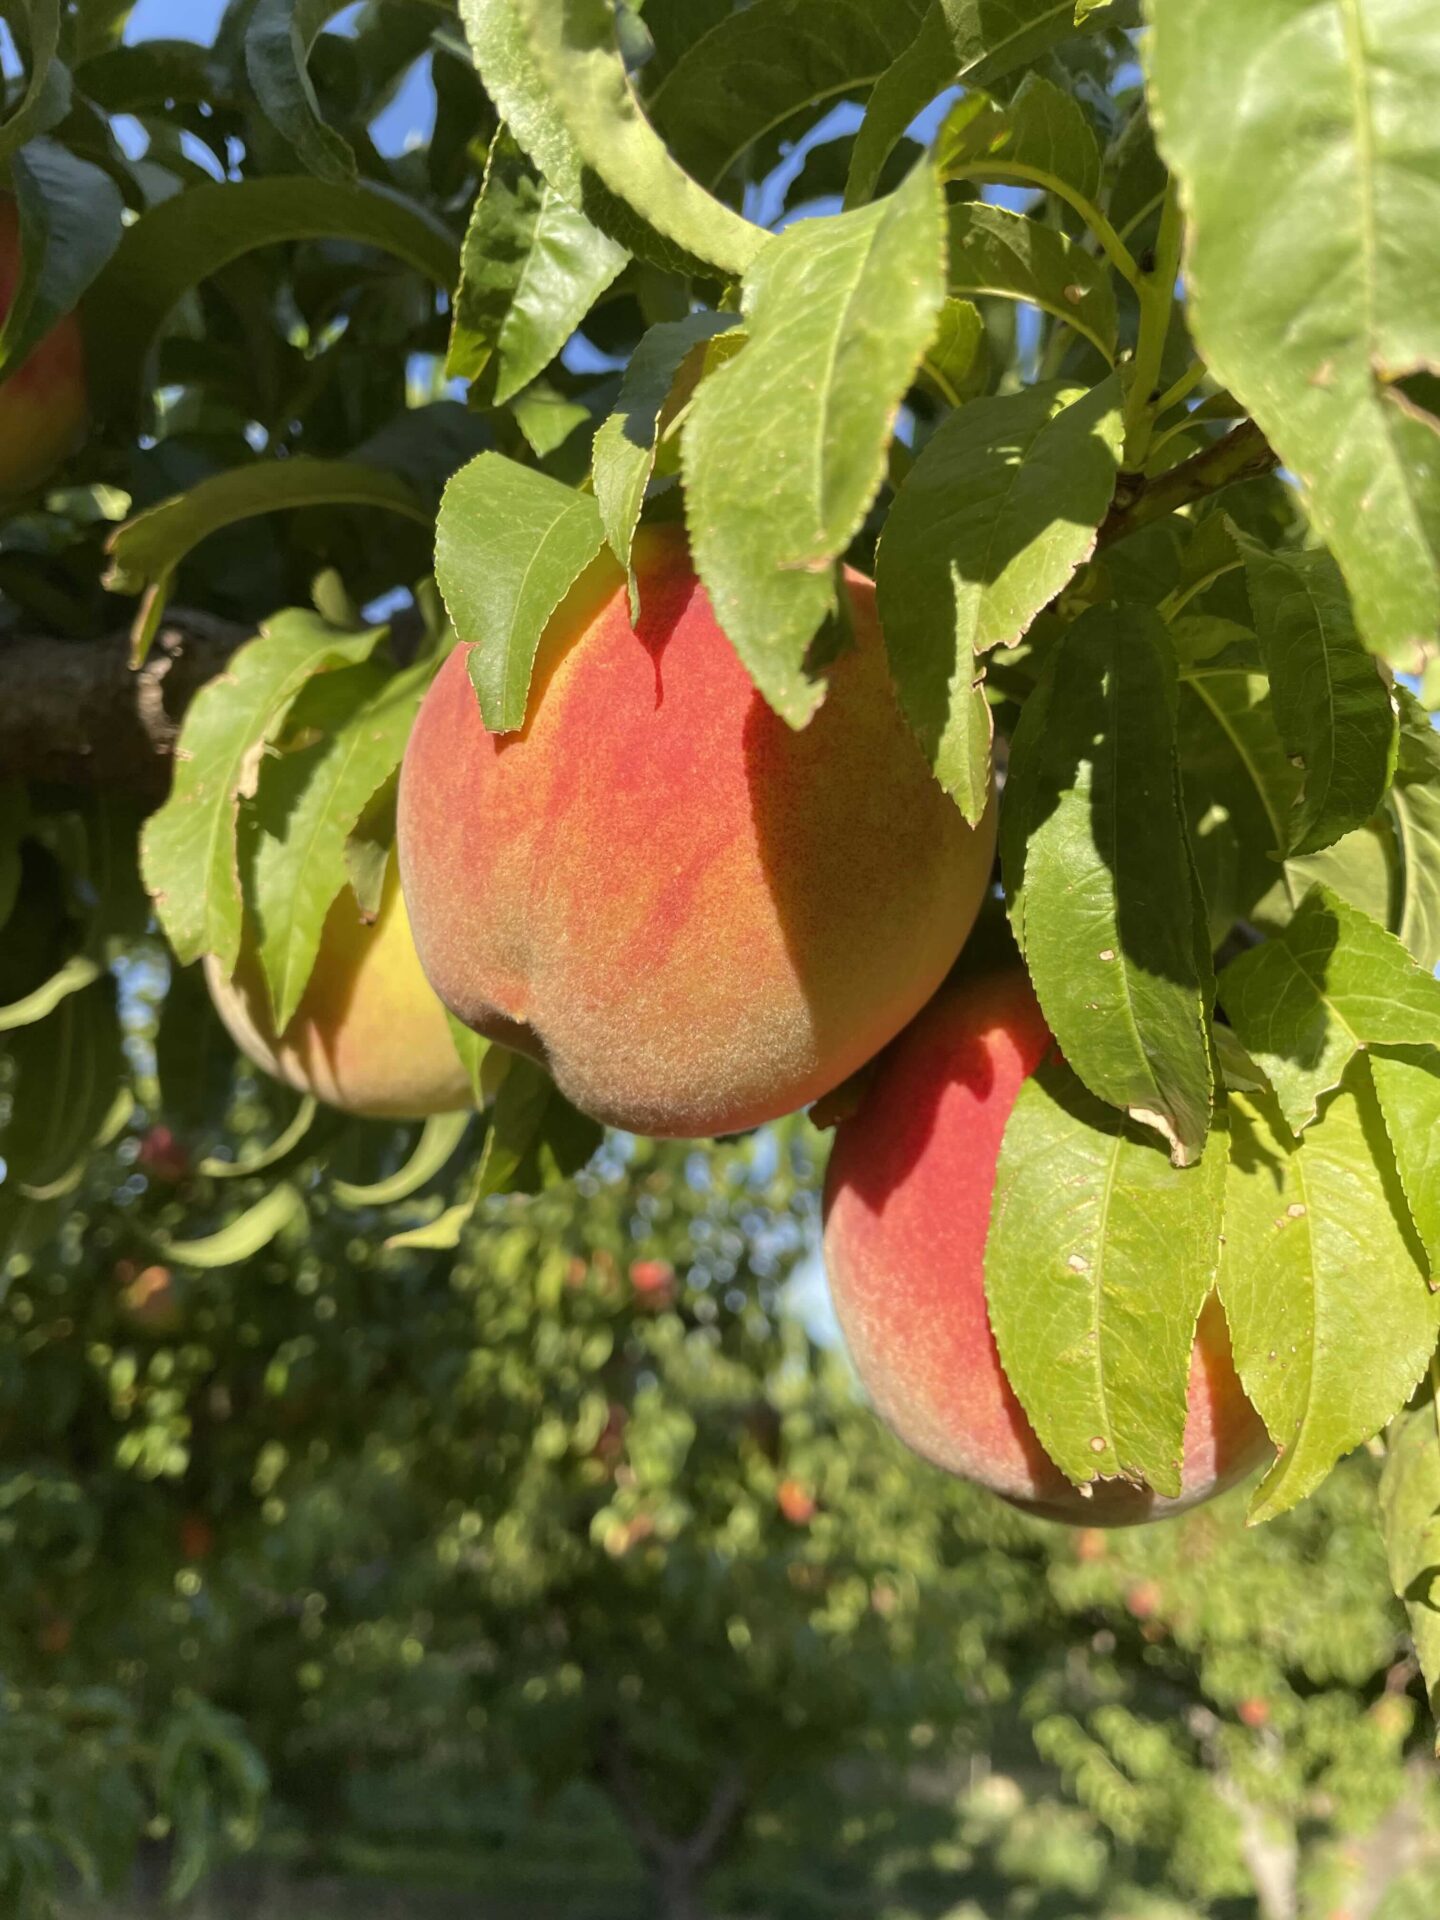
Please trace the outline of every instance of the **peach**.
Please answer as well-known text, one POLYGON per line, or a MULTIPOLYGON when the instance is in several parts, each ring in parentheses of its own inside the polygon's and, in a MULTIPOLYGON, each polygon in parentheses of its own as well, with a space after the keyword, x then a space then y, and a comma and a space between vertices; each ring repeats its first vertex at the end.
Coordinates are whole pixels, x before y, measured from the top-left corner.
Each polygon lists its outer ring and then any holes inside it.
POLYGON ((920 1455, 1030 1511, 1086 1527, 1123 1525, 1181 1511, 1241 1479, 1273 1451, 1234 1370, 1223 1312, 1213 1294, 1202 1311, 1192 1354, 1180 1497, 1168 1498, 1122 1480, 1097 1480, 1083 1495, 1047 1457, 1002 1370, 985 1305, 984 1257, 996 1168, 1005 1124, 1023 1082, 1045 1057, 1052 1041, 1024 974, 1011 971, 953 986, 938 996, 882 1059, 858 1110, 837 1129, 826 1181, 824 1253, 835 1308, 858 1373, 881 1417, 920 1455))
POLYGON ((379 913, 373 925, 363 922, 349 887, 342 889, 326 917, 314 968, 293 1018, 277 1037, 257 956, 247 945, 233 979, 226 981, 212 955, 205 962, 207 980, 216 1009, 240 1050, 257 1066, 288 1085, 355 1115, 398 1120, 415 1119, 473 1104, 470 1083, 454 1047, 445 1013, 428 985, 415 952, 393 859, 387 872, 379 913))
MULTIPOLYGON (((79 320, 73 313, 62 318, 41 340, 17 370, 0 387, 0 498, 15 496, 39 484, 77 445, 85 427, 87 404, 84 355, 79 320)), ((21 261, 19 214, 13 197, 0 196, 0 317, 9 312, 19 282, 21 261)))
POLYGON ((574 1103, 600 1120, 650 1135, 689 1137, 742 1130, 789 1112, 834 1088, 898 1032, 938 986, 964 942, 990 880, 994 812, 973 832, 932 778, 893 696, 870 582, 848 575, 855 643, 834 662, 824 703, 806 730, 793 732, 763 703, 718 624, 677 530, 646 533, 636 551, 643 614, 633 628, 618 568, 606 562, 563 603, 541 642, 524 729, 503 737, 487 734, 467 672, 467 645, 451 653, 422 704, 401 771, 398 841, 403 885, 422 965, 443 1001, 469 1027, 542 1060, 574 1103))

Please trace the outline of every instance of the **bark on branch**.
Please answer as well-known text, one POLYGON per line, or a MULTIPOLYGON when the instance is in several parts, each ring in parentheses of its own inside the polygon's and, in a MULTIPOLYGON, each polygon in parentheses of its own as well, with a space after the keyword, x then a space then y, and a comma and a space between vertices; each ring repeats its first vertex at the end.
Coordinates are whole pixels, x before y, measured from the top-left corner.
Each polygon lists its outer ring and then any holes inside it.
POLYGON ((1257 424, 1247 419, 1228 433, 1169 470, 1151 478, 1123 474, 1115 499, 1099 531, 1097 546, 1101 548, 1117 542, 1146 525, 1237 482, 1270 473, 1280 464, 1257 424))
POLYGON ((160 800, 168 789, 171 758, 184 711, 199 688, 222 669, 233 652, 249 635, 245 629, 201 612, 176 609, 168 616, 143 667, 134 671, 129 665, 129 635, 121 632, 94 642, 0 635, 0 777, 123 789, 143 798, 160 800))

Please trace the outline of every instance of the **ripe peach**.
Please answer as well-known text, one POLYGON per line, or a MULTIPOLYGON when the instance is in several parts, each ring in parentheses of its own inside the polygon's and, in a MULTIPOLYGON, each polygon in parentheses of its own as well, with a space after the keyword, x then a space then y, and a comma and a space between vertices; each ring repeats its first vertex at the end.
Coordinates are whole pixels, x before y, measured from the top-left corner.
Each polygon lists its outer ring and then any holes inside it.
MULTIPOLYGON (((78 319, 71 313, 60 320, 0 388, 0 498, 14 496, 38 485, 71 452, 83 433, 88 410, 83 345, 78 319)), ((20 227, 17 205, 11 196, 0 196, 0 317, 7 315, 15 297, 21 269, 20 227)))
POLYGON ((1202 1312, 1192 1357, 1180 1498, 1167 1498, 1120 1480, 1097 1481, 1082 1495, 1046 1455, 1003 1373, 985 1308, 984 1256, 996 1166, 1005 1124, 1024 1080, 1040 1063, 1052 1042, 1025 976, 1010 971, 952 987, 937 997, 881 1061, 859 1111, 837 1131, 826 1182, 825 1260, 839 1321, 860 1376, 881 1416, 921 1455, 1031 1511, 1086 1527, 1128 1524, 1182 1510, 1234 1483, 1270 1454, 1269 1440, 1234 1371, 1223 1313, 1213 1295, 1202 1312))
POLYGON ((543 1060, 570 1099, 600 1120, 648 1134, 685 1137, 741 1130, 789 1112, 834 1088, 898 1032, 938 986, 966 938, 990 878, 994 817, 973 832, 931 777, 890 686, 871 583, 848 576, 855 644, 834 663, 825 702, 806 730, 793 732, 764 705, 719 626, 677 531, 653 530, 637 546, 643 613, 635 630, 617 568, 601 568, 562 605, 541 643, 525 727, 505 737, 486 733, 461 644, 446 662, 423 703, 404 759, 398 809, 402 881, 422 964, 441 999, 471 1028, 543 1060))
POLYGON ((217 1011, 241 1051, 265 1072, 348 1113, 387 1119, 414 1119, 472 1104, 471 1084, 454 1048, 445 1014, 420 969, 393 860, 387 872, 379 913, 373 925, 361 921, 351 890, 342 888, 326 919, 314 968, 293 1019, 277 1039, 257 956, 245 947, 233 980, 225 981, 213 957, 206 959, 206 976, 217 1011))

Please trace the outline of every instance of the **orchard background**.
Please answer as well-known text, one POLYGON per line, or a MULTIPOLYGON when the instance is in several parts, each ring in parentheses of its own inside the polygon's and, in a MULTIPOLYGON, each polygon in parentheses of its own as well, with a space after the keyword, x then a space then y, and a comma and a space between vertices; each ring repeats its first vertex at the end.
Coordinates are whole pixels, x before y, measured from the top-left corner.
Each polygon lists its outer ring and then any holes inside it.
MULTIPOLYGON (((0 1909, 23 1916, 148 1912, 168 1897, 201 1913, 932 1920, 1419 1920, 1440 1903, 1436 1608, 1440 1049, 1440 458, 1440 25, 1428 0, 1014 0, 365 0, 10 1, 5 18, 0 390, 0 1909), (1042 1522, 908 1452, 864 1403, 827 1308, 819 1252, 825 1159, 879 1098, 847 1027, 805 1094, 717 1142, 602 1129, 528 1060, 430 1012, 454 1093, 423 1122, 355 1117, 348 1085, 282 1084, 231 1038, 236 994, 287 1021, 310 991, 344 1028, 321 929, 394 901, 397 772, 417 708, 459 636, 483 725, 507 740, 554 702, 548 653, 600 578, 618 608, 680 526, 759 720, 818 740, 873 639, 898 744, 843 777, 882 795, 912 761, 948 835, 999 827, 999 855, 953 991, 1025 967, 1057 1048, 1020 1088, 973 1254, 1006 1373, 1080 1524, 1042 1522), (1249 1486, 1152 1527, 1086 1526, 1117 1488, 1179 1493, 1189 1357, 1200 1311, 1220 1312, 1271 1459, 1249 1486), (842 565, 876 578, 880 621, 868 638, 842 565)), ((599 873, 596 949, 674 821, 701 837, 709 761, 645 796, 656 834, 560 843, 555 871, 599 873)), ((864 912, 834 855, 885 864, 840 812, 814 846, 818 915, 864 912)), ((642 1061, 693 1064, 714 1008, 682 1000, 642 1061)), ((838 937, 805 995, 860 968, 838 937)), ((414 1064, 412 1029, 360 1065, 414 1064)), ((880 1382, 902 1430, 916 1381, 880 1382)), ((556 1047, 559 1078, 615 1115, 556 1047)))

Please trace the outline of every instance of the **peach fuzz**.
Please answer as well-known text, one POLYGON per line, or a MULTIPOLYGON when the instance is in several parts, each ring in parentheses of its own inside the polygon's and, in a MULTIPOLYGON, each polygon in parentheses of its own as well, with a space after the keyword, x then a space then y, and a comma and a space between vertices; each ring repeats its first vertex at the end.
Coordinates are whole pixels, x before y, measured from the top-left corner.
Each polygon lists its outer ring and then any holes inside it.
MULTIPOLYGON (((87 394, 83 346, 78 318, 72 313, 59 321, 0 388, 0 498, 18 495, 39 484, 80 442, 87 416, 87 394)), ((18 286, 21 266, 19 214, 13 197, 0 195, 0 318, 9 312, 18 286)))
POLYGON ((834 1305, 855 1366, 879 1414, 911 1448, 947 1471, 978 1483, 1031 1512, 1079 1525, 1122 1526, 1182 1511, 1236 1482, 1273 1454, 1271 1444, 1236 1375, 1222 1309, 1213 1294, 1202 1311, 1191 1365, 1180 1496, 1172 1499, 1120 1480, 1099 1480, 1083 1495, 1048 1458, 1002 1371, 984 1300, 984 1256, 997 1161, 1005 1124, 1023 1082, 1049 1051, 1052 1041, 1024 974, 1007 972, 953 986, 938 996, 881 1061, 858 1110, 838 1127, 826 1180, 824 1254, 834 1305))
POLYGON ((806 729, 793 732, 763 703, 718 624, 677 530, 648 531, 636 550, 643 613, 633 629, 618 568, 606 561, 562 605, 541 642, 524 729, 501 737, 486 733, 461 644, 448 659, 422 704, 401 771, 398 838, 402 878, 421 961, 440 998, 472 1029, 543 1060, 574 1104, 604 1122, 654 1136, 691 1137, 741 1130, 787 1113, 831 1090, 896 1034, 937 988, 966 938, 988 884, 994 844, 993 813, 973 832, 932 778, 892 693, 871 582, 848 575, 855 644, 833 664, 823 705, 806 729))
POLYGON ((257 957, 246 947, 234 978, 227 983, 212 955, 205 962, 207 982, 218 1013, 240 1050, 266 1073, 347 1113, 369 1117, 408 1121, 473 1105, 470 1083, 455 1050, 445 1012, 428 985, 417 959, 392 859, 374 925, 362 921, 351 889, 343 888, 326 917, 314 968, 292 1020, 277 1038, 257 957))

